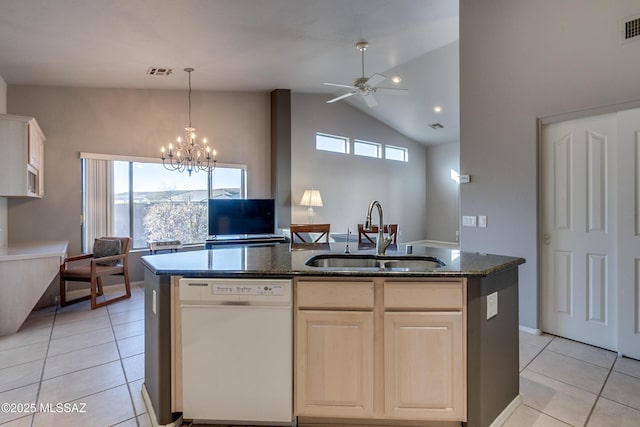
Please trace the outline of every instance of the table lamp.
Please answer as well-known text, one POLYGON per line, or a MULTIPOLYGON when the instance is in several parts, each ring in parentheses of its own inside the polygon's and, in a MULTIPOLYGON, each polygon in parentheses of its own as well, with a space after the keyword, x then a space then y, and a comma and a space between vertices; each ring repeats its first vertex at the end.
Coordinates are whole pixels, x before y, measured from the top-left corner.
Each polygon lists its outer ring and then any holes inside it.
POLYGON ((305 189, 303 195, 299 205, 308 206, 308 222, 313 224, 313 220, 314 212, 313 207, 322 207, 323 205, 320 193, 319 191, 312 188, 313 189, 305 189))

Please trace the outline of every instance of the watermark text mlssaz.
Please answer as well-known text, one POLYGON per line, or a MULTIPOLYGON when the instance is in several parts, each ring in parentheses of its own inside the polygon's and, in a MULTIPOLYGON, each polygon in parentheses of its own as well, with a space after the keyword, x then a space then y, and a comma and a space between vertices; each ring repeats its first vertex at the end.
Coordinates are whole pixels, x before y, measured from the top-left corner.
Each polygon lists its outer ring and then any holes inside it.
POLYGON ((60 402, 56 403, 49 402, 33 403, 35 402, 27 403, 13 403, 5 402, 0 405, 0 412, 5 413, 34 413, 38 412, 45 413, 86 413, 86 403, 64 403, 60 402))

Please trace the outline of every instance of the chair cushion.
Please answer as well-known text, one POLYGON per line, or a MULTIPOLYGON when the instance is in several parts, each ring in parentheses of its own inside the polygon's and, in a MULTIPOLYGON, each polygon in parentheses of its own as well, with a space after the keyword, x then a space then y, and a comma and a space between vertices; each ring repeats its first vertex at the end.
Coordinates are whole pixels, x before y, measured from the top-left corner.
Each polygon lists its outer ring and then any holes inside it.
MULTIPOLYGON (((93 250, 93 254, 94 258, 99 258, 117 255, 121 253, 121 240, 103 239, 95 239, 94 244, 93 250)), ((110 260, 112 261, 100 262, 96 265, 109 266, 113 266, 117 265, 120 260, 110 260)))

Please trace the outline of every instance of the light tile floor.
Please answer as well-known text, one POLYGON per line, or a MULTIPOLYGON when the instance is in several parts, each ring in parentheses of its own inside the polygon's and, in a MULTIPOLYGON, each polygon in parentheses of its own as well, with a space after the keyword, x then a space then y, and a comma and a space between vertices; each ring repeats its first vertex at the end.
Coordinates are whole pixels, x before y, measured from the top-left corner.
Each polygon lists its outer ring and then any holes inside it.
POLYGON ((0 425, 4 427, 61 426, 151 426, 141 394, 144 372, 144 294, 140 283, 132 285, 132 298, 91 311, 88 301, 57 309, 53 307, 32 312, 18 333, 0 338, 0 404, 14 404, 9 407, 3 406, 0 411, 0 425), (33 411, 50 403, 57 411, 33 411), (58 413, 57 403, 64 404, 58 413))
MULTIPOLYGON (((144 321, 143 290, 139 284, 132 287, 132 298, 95 310, 90 310, 88 301, 63 308, 50 308, 33 312, 18 333, 0 338, 0 403, 15 403, 13 409, 24 409, 20 412, 0 411, 0 426, 5 427, 57 426, 151 426, 140 392, 144 374, 144 321), (84 409, 83 413, 31 413, 16 404, 68 403, 70 409, 84 409)), ((520 333, 520 388, 522 403, 505 423, 506 427, 587 426, 640 427, 640 361, 618 357, 612 352, 550 335, 538 336, 520 333)))
POLYGON ((520 332, 520 389, 522 403, 502 426, 509 427, 522 427, 533 426, 537 427, 574 426, 606 427, 640 427, 640 362, 633 359, 616 357, 616 353, 562 338, 549 335, 538 336, 520 332))

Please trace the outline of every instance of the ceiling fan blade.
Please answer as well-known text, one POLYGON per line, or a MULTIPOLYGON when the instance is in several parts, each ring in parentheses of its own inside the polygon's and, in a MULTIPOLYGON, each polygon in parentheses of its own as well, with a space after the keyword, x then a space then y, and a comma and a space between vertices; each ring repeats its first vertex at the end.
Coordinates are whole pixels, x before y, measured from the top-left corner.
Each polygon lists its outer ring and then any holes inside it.
POLYGON ((408 89, 394 88, 378 87, 374 89, 376 93, 380 93, 396 95, 408 95, 408 89))
POLYGON ((324 85, 330 86, 341 87, 346 88, 353 89, 353 86, 351 85, 340 84, 330 83, 326 83, 325 81, 324 85))
POLYGON ((378 104, 373 95, 373 93, 369 93, 365 95, 363 95, 363 97, 366 103, 369 107, 374 107, 378 105, 378 104))
POLYGON ((326 101, 326 103, 331 103, 344 99, 353 95, 357 92, 354 91, 353 92, 349 92, 340 96, 337 97, 330 100, 326 101))
POLYGON ((380 83, 385 80, 386 80, 386 76, 379 74, 373 74, 366 82, 365 84, 371 87, 375 87, 380 83))

